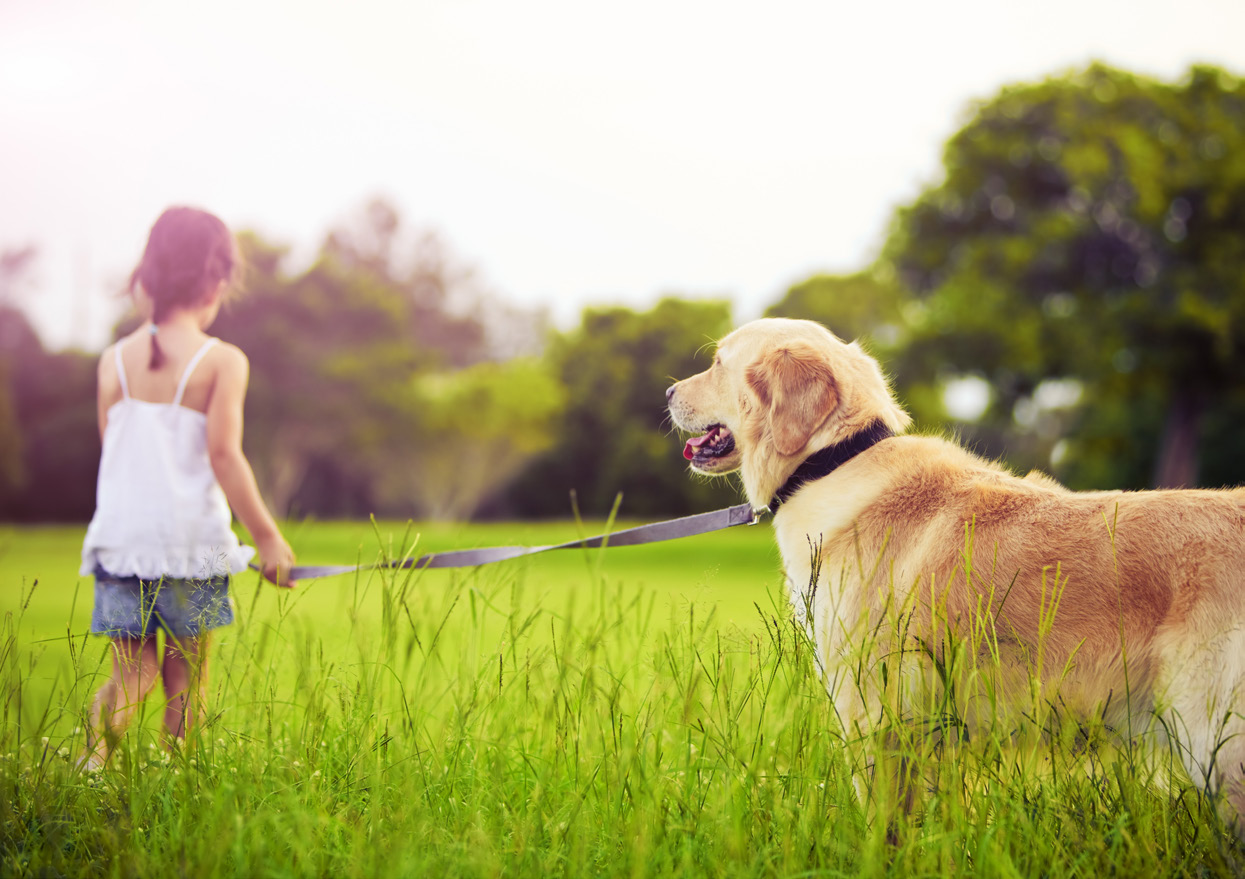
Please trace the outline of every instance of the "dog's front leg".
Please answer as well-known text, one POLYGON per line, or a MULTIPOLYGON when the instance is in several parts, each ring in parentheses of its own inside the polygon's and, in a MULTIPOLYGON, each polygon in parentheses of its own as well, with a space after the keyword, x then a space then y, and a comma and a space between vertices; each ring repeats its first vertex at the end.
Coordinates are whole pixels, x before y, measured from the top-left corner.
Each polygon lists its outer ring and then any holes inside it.
MULTIPOLYGON (((869 651, 839 652, 826 680, 848 751, 857 799, 871 824, 884 821, 888 841, 894 844, 921 807, 921 790, 928 783, 937 784, 938 753, 942 734, 921 721, 914 707, 920 701, 915 694, 922 686, 922 668, 916 652, 899 650, 891 639, 875 640, 869 651)), ((860 637, 842 639, 859 644, 860 637)), ((824 643, 823 647, 841 646, 824 643)))
POLYGON ((895 712, 887 710, 879 694, 858 686, 857 679, 853 676, 840 681, 842 686, 832 696, 844 736, 857 799, 870 824, 885 823, 887 842, 897 844, 917 805, 917 798, 927 760, 922 759, 923 737, 919 730, 899 718, 895 712))

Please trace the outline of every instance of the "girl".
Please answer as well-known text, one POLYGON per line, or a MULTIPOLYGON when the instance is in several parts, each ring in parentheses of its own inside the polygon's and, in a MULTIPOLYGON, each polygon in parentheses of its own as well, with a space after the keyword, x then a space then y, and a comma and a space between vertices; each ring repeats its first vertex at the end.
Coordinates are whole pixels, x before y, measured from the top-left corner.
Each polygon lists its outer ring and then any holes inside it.
POLYGON ((240 268, 234 239, 220 219, 197 209, 178 207, 167 209, 153 225, 142 259, 130 278, 130 290, 149 313, 147 322, 103 352, 98 367, 98 412, 102 443, 96 510, 84 542, 81 573, 95 575, 95 600, 91 631, 113 639, 113 673, 94 699, 85 762, 101 766, 159 676, 168 701, 164 716, 167 746, 175 744, 199 717, 205 693, 209 631, 234 620, 228 593, 229 575, 245 570, 255 550, 240 545, 231 528, 231 507, 257 546, 264 576, 280 586, 296 586, 288 574, 295 558, 259 494, 253 473, 242 451, 243 404, 248 380, 249 361, 240 350, 206 334, 240 268), (156 632, 165 631, 164 656, 157 656, 156 632))

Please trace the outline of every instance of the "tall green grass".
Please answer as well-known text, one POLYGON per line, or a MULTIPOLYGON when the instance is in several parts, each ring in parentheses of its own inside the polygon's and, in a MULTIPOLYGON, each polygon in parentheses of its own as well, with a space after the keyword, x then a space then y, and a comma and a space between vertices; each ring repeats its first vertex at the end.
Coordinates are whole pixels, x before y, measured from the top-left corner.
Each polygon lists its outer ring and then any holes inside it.
MULTIPOLYGON (((157 696, 121 744, 106 772, 84 774, 73 759, 83 744, 82 717, 106 667, 104 644, 84 635, 90 602, 87 579, 74 599, 72 564, 80 532, 15 529, 0 533, 0 582, 5 590, 0 662, 5 682, 0 743, 0 875, 470 876, 535 875, 666 876, 1238 876, 1245 861, 1208 802, 1178 784, 1168 788, 1112 751, 1054 735, 1020 746, 1015 729, 986 729, 934 750, 911 738, 900 753, 926 781, 909 825, 888 842, 893 817, 870 793, 859 802, 852 783, 877 756, 876 744, 841 731, 806 639, 790 618, 767 531, 759 527, 643 550, 569 553, 464 572, 393 572, 315 583, 289 594, 241 577, 235 585, 239 622, 219 633, 212 661, 209 718, 178 755, 159 749, 157 696)), ((294 542, 308 561, 406 550, 411 540, 402 528, 380 528, 376 536, 341 526, 307 526, 294 542)), ((564 536, 515 528, 425 534, 424 543, 549 542, 564 536)))

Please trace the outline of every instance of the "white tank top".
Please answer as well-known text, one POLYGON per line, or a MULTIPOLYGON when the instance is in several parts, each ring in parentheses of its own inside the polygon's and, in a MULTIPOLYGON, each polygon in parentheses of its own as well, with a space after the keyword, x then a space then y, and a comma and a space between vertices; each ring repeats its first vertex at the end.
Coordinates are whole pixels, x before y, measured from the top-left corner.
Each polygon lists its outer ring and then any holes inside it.
POLYGON ((123 398, 109 409, 103 440, 97 487, 97 506, 84 542, 80 574, 93 574, 98 567, 116 576, 205 578, 244 571, 255 550, 241 545, 231 528, 231 510, 213 472, 207 446, 205 414, 180 405, 190 375, 217 339, 209 338, 188 362, 171 403, 148 402, 130 397, 119 344, 114 349, 123 398))

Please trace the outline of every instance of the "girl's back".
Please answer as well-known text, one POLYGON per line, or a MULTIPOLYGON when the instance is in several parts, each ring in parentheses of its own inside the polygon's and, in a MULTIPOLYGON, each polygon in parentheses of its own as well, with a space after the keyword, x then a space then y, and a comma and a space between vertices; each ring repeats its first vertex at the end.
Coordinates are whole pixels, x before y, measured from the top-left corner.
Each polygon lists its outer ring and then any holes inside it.
MULTIPOLYGON (((177 332, 172 326, 160 330, 160 342, 167 360, 157 369, 149 369, 149 333, 143 327, 117 342, 130 397, 137 400, 155 403, 172 403, 190 362, 211 337, 205 333, 177 332)), ((222 356, 227 357, 232 346, 221 343, 204 353, 201 360, 187 378, 180 405, 202 413, 206 413, 222 356)), ((122 377, 118 372, 114 351, 110 347, 101 358, 98 375, 100 404, 104 411, 123 399, 122 377)))
POLYGON ((100 421, 103 446, 97 486, 97 508, 84 544, 81 572, 142 577, 208 578, 243 571, 254 551, 240 545, 232 530, 229 505, 213 471, 206 413, 211 403, 216 371, 207 362, 219 345, 218 340, 183 326, 172 326, 162 347, 165 358, 161 368, 149 370, 143 332, 130 335, 105 352, 100 362, 100 421))

